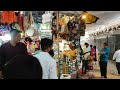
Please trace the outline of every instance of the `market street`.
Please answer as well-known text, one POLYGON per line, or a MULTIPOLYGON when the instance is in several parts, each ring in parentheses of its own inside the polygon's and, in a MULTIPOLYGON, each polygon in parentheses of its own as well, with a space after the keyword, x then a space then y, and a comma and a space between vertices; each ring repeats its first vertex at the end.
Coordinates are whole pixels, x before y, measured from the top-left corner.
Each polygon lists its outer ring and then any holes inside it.
MULTIPOLYGON (((115 63, 116 62, 110 61, 108 63, 108 69, 107 67, 108 71, 108 74, 107 75, 108 79, 120 79, 120 76, 117 75, 117 71, 115 63)), ((101 78, 100 74, 100 70, 99 66, 95 66, 94 69, 94 71, 93 71, 96 78, 97 79, 101 79, 100 76, 101 78)))

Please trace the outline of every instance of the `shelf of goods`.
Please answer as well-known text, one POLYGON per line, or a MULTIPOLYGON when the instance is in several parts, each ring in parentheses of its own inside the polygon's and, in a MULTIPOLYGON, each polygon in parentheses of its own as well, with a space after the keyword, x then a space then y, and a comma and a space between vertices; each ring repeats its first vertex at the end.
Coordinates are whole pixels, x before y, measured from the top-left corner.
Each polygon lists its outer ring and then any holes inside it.
MULTIPOLYGON (((77 49, 73 50, 69 50, 59 51, 59 60, 58 57, 58 45, 56 44, 54 44, 54 49, 55 53, 54 57, 57 63, 57 73, 59 78, 65 74, 65 75, 69 75, 67 76, 69 77, 74 74, 76 74, 78 69, 79 69, 80 65, 80 57, 78 53, 78 50, 77 49)), ((76 77, 77 76, 73 77, 76 78, 76 77)))

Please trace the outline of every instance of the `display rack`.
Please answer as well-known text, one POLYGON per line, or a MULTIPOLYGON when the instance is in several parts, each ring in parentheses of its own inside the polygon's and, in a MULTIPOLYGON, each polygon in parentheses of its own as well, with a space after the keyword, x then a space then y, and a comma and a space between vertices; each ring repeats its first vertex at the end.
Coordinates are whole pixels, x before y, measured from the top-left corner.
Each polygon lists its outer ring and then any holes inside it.
MULTIPOLYGON (((79 74, 80 68, 79 69, 80 65, 80 55, 79 54, 81 49, 80 46, 80 35, 78 39, 73 40, 74 44, 75 46, 76 44, 76 51, 77 49, 76 54, 73 60, 70 60, 71 56, 70 58, 71 55, 69 53, 67 57, 67 54, 66 56, 61 54, 59 48, 60 50, 60 44, 59 43, 61 42, 61 38, 59 34, 59 13, 57 10, 56 14, 57 12, 56 18, 57 22, 56 20, 57 26, 57 30, 58 32, 56 42, 55 42, 57 46, 57 52, 58 50, 57 55, 58 53, 57 58, 57 65, 58 69, 57 67, 58 77, 61 78, 61 76, 65 75, 69 75, 67 76, 71 75, 71 78, 79 78, 79 74)), ((71 51, 66 51, 69 52, 71 51)), ((69 40, 68 41, 69 43, 69 40)), ((56 53, 56 50, 55 51, 56 53)))

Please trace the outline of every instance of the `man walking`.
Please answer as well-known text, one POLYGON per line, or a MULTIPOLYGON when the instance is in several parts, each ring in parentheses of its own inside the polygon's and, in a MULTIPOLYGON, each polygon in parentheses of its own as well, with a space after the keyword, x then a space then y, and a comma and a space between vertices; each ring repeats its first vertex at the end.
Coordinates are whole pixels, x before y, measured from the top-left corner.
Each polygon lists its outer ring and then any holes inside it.
POLYGON ((83 44, 86 46, 83 48, 84 59, 82 63, 83 63, 82 66, 82 74, 86 74, 86 72, 88 68, 88 56, 90 55, 90 51, 89 44, 87 43, 83 44))
POLYGON ((116 66, 118 73, 119 76, 120 74, 120 49, 116 51, 113 56, 113 61, 116 61, 116 66))
POLYGON ((41 39, 41 48, 42 52, 41 50, 38 54, 34 55, 39 61, 42 67, 43 71, 43 75, 42 79, 58 79, 57 74, 57 66, 56 68, 57 64, 56 66, 56 61, 51 57, 49 53, 52 48, 53 44, 53 41, 49 39, 45 38, 41 39))

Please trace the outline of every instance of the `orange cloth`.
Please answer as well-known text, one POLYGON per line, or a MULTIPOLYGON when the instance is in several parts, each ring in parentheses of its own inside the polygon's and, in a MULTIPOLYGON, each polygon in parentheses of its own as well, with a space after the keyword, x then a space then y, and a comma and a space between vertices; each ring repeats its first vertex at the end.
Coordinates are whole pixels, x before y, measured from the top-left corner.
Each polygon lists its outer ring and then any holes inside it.
POLYGON ((17 19, 14 11, 3 11, 2 14, 2 18, 1 22, 3 23, 7 23, 10 24, 14 22, 17 22, 17 19))

